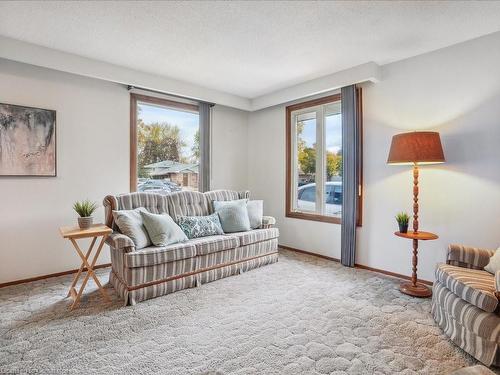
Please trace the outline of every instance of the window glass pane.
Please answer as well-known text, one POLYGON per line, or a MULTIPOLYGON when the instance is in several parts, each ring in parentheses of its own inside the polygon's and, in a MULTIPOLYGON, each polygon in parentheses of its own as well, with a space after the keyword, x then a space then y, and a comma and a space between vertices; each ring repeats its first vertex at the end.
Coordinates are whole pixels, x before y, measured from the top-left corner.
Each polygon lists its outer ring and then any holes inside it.
POLYGON ((329 216, 341 217, 342 205, 342 183, 341 179, 342 173, 342 135, 341 110, 340 101, 324 106, 325 122, 325 142, 326 162, 325 166, 326 170, 325 193, 325 214, 329 216))
POLYGON ((296 206, 299 211, 307 211, 316 212, 316 206, 315 184, 316 180, 316 112, 310 112, 297 115, 296 128, 296 152, 297 158, 296 162, 297 174, 297 202, 296 206))
POLYGON ((137 103, 137 146, 138 174, 137 191, 144 191, 165 194, 181 190, 198 190, 199 146, 199 114, 146 103, 137 103))

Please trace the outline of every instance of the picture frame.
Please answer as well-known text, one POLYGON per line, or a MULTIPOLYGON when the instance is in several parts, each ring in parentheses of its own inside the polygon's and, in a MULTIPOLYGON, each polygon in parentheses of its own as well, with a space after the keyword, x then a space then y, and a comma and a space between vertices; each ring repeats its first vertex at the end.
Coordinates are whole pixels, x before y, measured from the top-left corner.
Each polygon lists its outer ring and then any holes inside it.
POLYGON ((0 177, 57 177, 57 123, 55 110, 12 104, 0 103, 0 177))

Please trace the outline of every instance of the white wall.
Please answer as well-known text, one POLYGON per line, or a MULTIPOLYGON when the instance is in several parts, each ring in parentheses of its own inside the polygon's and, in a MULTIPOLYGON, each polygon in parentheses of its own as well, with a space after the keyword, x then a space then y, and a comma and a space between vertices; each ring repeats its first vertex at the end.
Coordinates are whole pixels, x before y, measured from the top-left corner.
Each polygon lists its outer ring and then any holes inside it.
POLYGON ((212 114, 212 129, 211 168, 212 172, 211 181, 211 189, 233 189, 238 191, 247 189, 247 150, 248 144, 247 139, 248 113, 240 110, 222 106, 214 106, 212 114))
MULTIPOLYGON (((500 244, 499 220, 500 203, 500 33, 488 36, 382 67, 382 82, 364 85, 364 188, 363 227, 359 229, 357 263, 406 275, 411 273, 411 242, 394 236, 396 226, 393 217, 400 210, 412 211, 412 177, 409 167, 388 166, 386 161, 392 135, 403 131, 433 129, 441 132, 447 164, 423 167, 421 171, 420 188, 421 229, 435 232, 440 236, 439 240, 420 244, 419 277, 432 281, 435 262, 444 261, 448 242, 455 242, 496 249, 500 244)), ((281 244, 333 257, 340 258, 340 225, 285 218, 285 106, 276 106, 250 114, 248 132, 249 145, 248 154, 249 185, 254 197, 264 198, 266 213, 276 216, 281 233, 281 244)))
MULTIPOLYGON (((125 86, 0 59, 0 102, 52 109, 57 110, 57 178, 0 178, 0 283, 73 269, 79 266, 78 258, 70 243, 59 237, 58 226, 76 224, 76 218, 71 207, 75 200, 87 198, 101 202, 105 195, 126 192, 129 186, 129 95, 125 86)), ((212 175, 214 187, 242 189, 246 187, 246 143, 247 112, 216 106, 213 112, 213 137, 214 159, 212 175), (222 152, 232 156, 226 158, 222 152)), ((106 247, 97 263, 109 263, 109 252, 106 247)), ((103 221, 103 208, 95 215, 98 221, 103 221)))

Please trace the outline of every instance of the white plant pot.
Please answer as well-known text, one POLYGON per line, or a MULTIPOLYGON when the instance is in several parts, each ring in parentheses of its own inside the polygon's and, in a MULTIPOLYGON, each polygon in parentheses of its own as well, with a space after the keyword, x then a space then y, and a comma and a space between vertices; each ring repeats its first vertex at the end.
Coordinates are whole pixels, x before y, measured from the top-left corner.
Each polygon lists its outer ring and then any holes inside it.
POLYGON ((84 230, 85 229, 89 229, 91 226, 93 222, 93 217, 91 216, 87 217, 78 217, 78 222, 80 229, 84 230))

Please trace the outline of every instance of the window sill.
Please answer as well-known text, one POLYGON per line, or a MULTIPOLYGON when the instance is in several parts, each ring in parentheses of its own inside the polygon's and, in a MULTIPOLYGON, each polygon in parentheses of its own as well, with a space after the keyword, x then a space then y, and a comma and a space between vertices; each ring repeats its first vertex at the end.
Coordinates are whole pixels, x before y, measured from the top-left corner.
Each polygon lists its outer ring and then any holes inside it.
POLYGON ((314 221, 323 222, 335 224, 341 224, 341 218, 321 215, 309 213, 290 211, 286 213, 286 217, 314 221))

